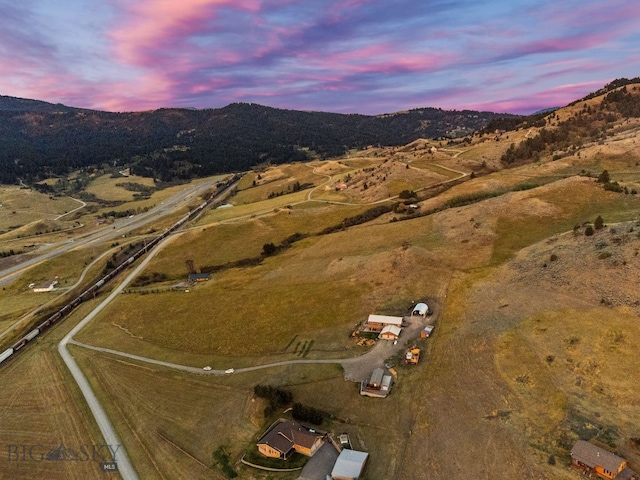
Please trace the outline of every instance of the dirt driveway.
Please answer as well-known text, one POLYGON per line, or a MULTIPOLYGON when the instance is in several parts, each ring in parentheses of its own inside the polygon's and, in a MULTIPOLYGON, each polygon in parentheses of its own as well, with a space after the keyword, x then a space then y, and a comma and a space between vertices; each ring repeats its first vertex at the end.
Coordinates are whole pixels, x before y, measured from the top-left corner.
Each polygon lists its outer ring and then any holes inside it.
POLYGON ((391 340, 378 340, 375 346, 367 353, 358 357, 342 360, 341 364, 344 370, 346 379, 356 382, 368 379, 372 371, 376 368, 383 368, 387 359, 395 356, 411 345, 413 341, 419 337, 420 332, 426 325, 433 324, 436 320, 436 315, 425 318, 414 316, 405 317, 405 323, 410 324, 404 328, 396 345, 391 340))

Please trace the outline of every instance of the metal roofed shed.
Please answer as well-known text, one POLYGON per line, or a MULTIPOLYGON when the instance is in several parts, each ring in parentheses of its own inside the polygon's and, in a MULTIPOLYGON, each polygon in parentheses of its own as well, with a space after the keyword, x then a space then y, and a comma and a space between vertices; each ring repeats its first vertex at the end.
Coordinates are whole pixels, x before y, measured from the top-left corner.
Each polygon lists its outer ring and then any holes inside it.
POLYGON ((331 478, 334 480, 355 480, 359 478, 363 470, 369 453, 346 449, 340 453, 331 473, 331 478))
POLYGON ((427 304, 425 303, 419 303, 413 308, 412 315, 413 316, 420 316, 424 317, 430 314, 431 312, 427 304))

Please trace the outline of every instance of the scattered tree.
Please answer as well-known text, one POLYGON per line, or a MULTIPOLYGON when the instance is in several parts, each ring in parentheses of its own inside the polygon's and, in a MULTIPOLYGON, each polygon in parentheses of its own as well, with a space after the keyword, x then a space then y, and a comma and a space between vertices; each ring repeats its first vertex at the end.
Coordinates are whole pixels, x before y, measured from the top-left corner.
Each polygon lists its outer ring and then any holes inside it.
POLYGON ((610 182, 610 177, 608 171, 605 169, 598 177, 597 182, 600 183, 606 184, 610 182))
POLYGON ((604 224, 604 222, 601 216, 599 214, 594 223, 594 226, 595 230, 599 230, 603 228, 604 224))

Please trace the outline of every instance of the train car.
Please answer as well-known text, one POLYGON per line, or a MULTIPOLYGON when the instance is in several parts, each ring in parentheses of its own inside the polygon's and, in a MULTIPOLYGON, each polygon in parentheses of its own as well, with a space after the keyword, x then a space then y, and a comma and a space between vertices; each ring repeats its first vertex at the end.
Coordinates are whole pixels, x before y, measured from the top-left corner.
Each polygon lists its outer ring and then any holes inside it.
POLYGON ((38 326, 38 328, 41 332, 47 329, 50 325, 51 321, 48 319, 47 319, 38 326))
POLYGON ((127 260, 127 264, 129 264, 129 265, 133 263, 135 259, 135 258, 136 257, 132 256, 127 260))
POLYGON ((13 351, 16 352, 22 348, 27 344, 27 341, 25 337, 22 337, 17 343, 13 345, 13 351))
POLYGON ((28 333, 24 338, 28 341, 30 341, 34 339, 40 332, 39 328, 36 328, 28 333))
POLYGON ((14 349, 12 348, 8 348, 8 349, 1 353, 0 356, 0 363, 4 362, 6 360, 14 353, 14 349))
POLYGON ((93 287, 97 289, 103 286, 105 282, 105 277, 97 282, 93 287))
POLYGON ((63 313, 59 312, 49 317, 49 319, 50 323, 54 323, 62 318, 62 314, 63 313))

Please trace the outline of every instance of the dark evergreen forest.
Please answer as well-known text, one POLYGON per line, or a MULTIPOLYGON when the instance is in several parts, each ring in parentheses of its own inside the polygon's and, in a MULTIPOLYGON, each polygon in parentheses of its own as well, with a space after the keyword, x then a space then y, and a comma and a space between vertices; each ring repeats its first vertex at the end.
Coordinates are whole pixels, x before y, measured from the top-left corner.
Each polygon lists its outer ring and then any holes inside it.
POLYGON ((396 146, 408 143, 418 138, 453 138, 474 132, 493 120, 513 117, 512 115, 470 111, 447 111, 430 107, 380 116, 353 115, 285 110, 244 103, 234 104, 218 109, 162 109, 144 112, 114 113, 74 108, 39 101, 0 96, 0 183, 13 184, 20 179, 30 184, 46 178, 66 175, 74 170, 105 165, 131 168, 132 173, 157 179, 163 182, 172 182, 221 173, 244 171, 262 163, 278 164, 338 156, 353 148, 365 148, 370 145, 396 146))

